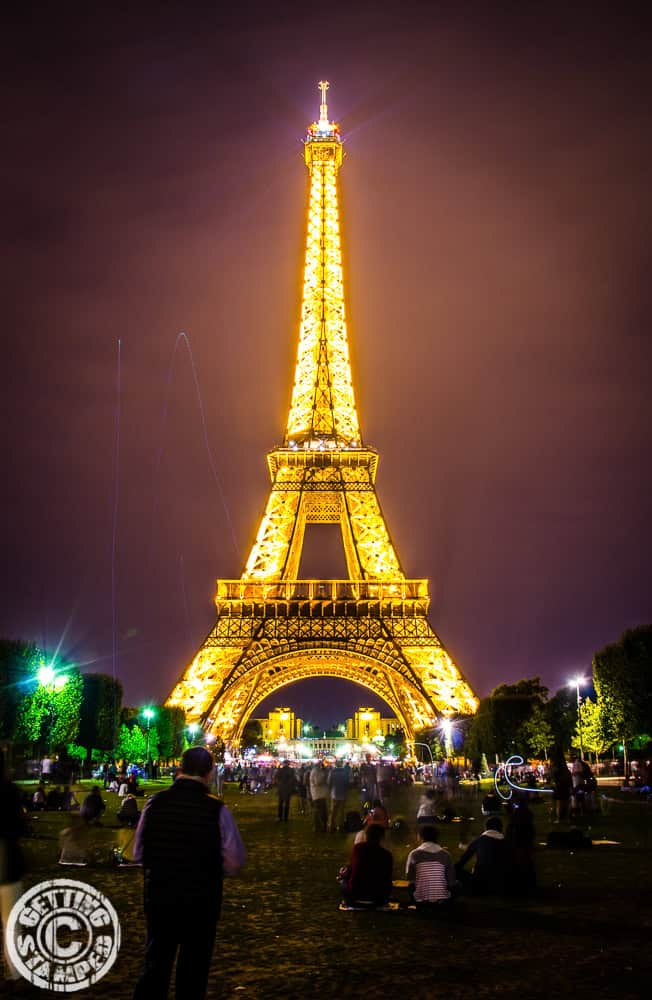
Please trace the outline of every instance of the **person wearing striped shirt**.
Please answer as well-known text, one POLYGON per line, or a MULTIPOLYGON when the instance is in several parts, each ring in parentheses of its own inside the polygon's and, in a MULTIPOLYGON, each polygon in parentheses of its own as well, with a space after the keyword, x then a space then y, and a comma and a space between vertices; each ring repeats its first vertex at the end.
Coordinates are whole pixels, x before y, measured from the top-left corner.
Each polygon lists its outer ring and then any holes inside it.
POLYGON ((418 831, 422 843, 408 854, 406 865, 406 874, 410 889, 411 897, 418 906, 446 902, 452 898, 452 891, 456 884, 455 868, 449 854, 437 842, 438 832, 435 827, 427 825, 418 831))

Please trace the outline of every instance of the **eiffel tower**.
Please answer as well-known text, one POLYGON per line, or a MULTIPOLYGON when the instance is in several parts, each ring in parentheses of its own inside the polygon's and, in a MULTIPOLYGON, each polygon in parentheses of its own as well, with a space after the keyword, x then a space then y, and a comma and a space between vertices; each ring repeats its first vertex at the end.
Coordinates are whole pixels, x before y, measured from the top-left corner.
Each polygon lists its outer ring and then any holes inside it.
POLYGON ((217 581, 217 622, 166 700, 169 706, 183 706, 189 718, 236 749, 247 719, 262 700, 281 687, 301 679, 322 676, 346 678, 368 688, 388 704, 403 727, 408 745, 419 730, 434 725, 443 714, 475 712, 478 701, 428 621, 428 580, 406 578, 383 517, 375 487, 379 453, 362 443, 348 355, 338 210, 338 174, 344 154, 338 126, 328 120, 326 80, 321 84, 320 120, 309 125, 303 147, 310 183, 301 322, 294 384, 284 441, 267 455, 272 487, 258 533, 240 580, 217 581), (340 524, 348 579, 297 579, 306 524, 340 524))

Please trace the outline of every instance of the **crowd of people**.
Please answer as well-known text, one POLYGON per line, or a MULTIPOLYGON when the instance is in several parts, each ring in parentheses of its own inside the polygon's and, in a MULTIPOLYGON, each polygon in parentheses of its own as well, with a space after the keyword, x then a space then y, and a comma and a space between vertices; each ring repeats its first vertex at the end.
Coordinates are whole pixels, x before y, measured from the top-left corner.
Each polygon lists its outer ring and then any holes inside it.
MULTIPOLYGON (((416 816, 419 845, 408 854, 405 869, 409 897, 408 906, 422 910, 446 908, 456 896, 465 893, 476 896, 525 896, 532 892, 536 884, 534 857, 535 829, 532 813, 524 795, 509 804, 507 826, 503 833, 503 820, 497 815, 489 815, 482 833, 467 845, 456 863, 438 841, 437 814, 440 810, 435 789, 426 789, 421 797, 416 816)), ((362 827, 356 835, 349 864, 340 870, 338 879, 342 888, 343 908, 365 909, 389 906, 394 892, 392 853, 382 845, 386 830, 390 825, 389 813, 381 801, 377 799, 365 815, 362 827)))
MULTIPOLYGON (((536 886, 535 855, 535 827, 527 792, 506 803, 492 791, 481 801, 485 829, 463 846, 457 859, 440 842, 440 829, 454 818, 452 794, 459 776, 453 766, 440 768, 433 785, 423 787, 412 822, 390 814, 397 784, 415 778, 410 768, 368 760, 355 767, 343 761, 293 765, 288 762, 262 768, 242 764, 230 769, 216 765, 207 749, 195 747, 185 753, 172 784, 149 797, 139 810, 137 776, 132 770, 107 768, 104 787, 121 795, 117 819, 132 844, 132 863, 143 865, 145 880, 145 910, 148 932, 144 970, 135 997, 151 996, 168 982, 174 954, 179 953, 177 977, 188 982, 192 995, 203 995, 221 899, 222 876, 236 873, 245 861, 244 848, 234 820, 220 796, 225 779, 237 780, 245 792, 253 781, 277 793, 277 823, 289 823, 293 799, 299 816, 310 813, 314 833, 354 832, 351 856, 339 874, 343 909, 411 908, 424 912, 447 912, 458 896, 528 896, 536 886), (418 842, 406 857, 404 870, 398 870, 385 838, 415 825, 418 842), (190 905, 203 915, 206 932, 200 941, 187 935, 170 916, 190 905), (222 864, 215 867, 214 843, 221 844, 222 864), (358 798, 359 810, 346 810, 358 798)), ((42 782, 28 798, 9 782, 3 781, 4 805, 14 818, 4 821, 4 837, 12 841, 10 877, 18 883, 24 867, 18 841, 26 832, 25 819, 31 810, 72 812, 71 823, 61 833, 60 865, 86 865, 93 827, 101 824, 107 805, 97 784, 79 801, 70 786, 49 788, 42 782)), ((554 817, 567 818, 573 810, 591 810, 595 803, 595 780, 587 763, 575 759, 569 766, 562 757, 553 759, 550 769, 554 817)), ((8 904, 18 891, 12 882, 11 891, 0 883, 4 921, 8 904)))

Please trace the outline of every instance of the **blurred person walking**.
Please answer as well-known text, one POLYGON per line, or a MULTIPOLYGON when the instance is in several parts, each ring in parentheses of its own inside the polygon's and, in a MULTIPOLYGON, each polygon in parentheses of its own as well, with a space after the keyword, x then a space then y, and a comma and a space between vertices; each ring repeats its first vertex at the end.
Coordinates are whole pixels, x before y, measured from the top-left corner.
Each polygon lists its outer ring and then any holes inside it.
POLYGON ((325 832, 327 827, 328 803, 329 795, 328 774, 322 761, 318 761, 311 769, 309 777, 309 784, 313 813, 313 828, 315 832, 325 832))

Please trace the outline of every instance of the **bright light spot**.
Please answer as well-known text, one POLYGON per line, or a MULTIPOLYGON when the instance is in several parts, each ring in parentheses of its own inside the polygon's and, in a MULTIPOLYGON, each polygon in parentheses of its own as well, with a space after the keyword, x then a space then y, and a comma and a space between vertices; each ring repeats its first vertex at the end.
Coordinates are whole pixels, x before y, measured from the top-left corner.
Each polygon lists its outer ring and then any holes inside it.
POLYGON ((54 669, 50 666, 42 666, 38 672, 38 679, 40 684, 44 686, 49 686, 54 681, 55 673, 54 669))
POLYGON ((65 675, 57 675, 54 680, 54 686, 56 691, 61 691, 67 682, 69 678, 65 675))
POLYGON ((142 713, 145 718, 149 720, 153 718, 155 714, 154 710, 150 708, 145 708, 142 713))

